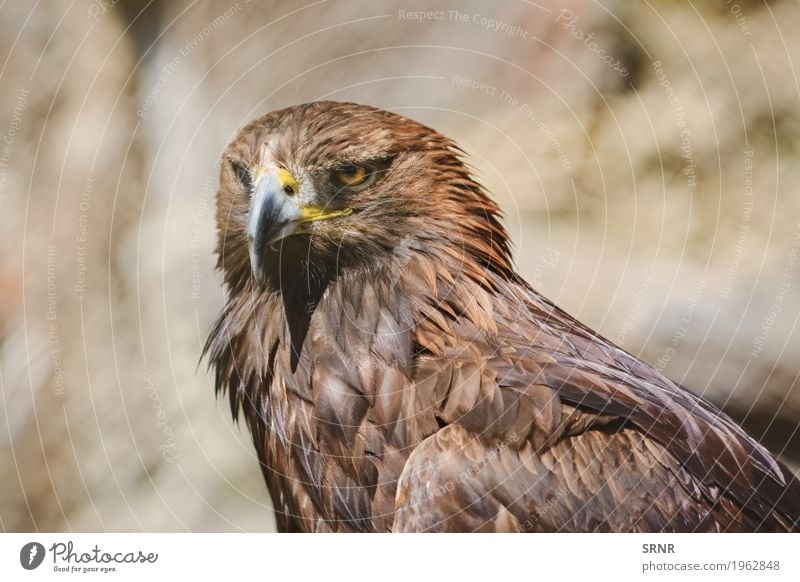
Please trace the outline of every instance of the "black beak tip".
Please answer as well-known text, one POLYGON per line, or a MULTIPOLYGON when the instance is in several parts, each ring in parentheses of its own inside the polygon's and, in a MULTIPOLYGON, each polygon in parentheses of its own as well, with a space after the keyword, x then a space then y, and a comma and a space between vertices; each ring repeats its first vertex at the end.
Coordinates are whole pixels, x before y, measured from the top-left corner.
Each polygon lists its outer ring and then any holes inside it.
POLYGON ((252 239, 249 242, 249 254, 251 269, 253 276, 257 282, 263 285, 266 281, 266 271, 264 263, 264 258, 263 254, 265 250, 264 248, 259 249, 254 245, 252 239))

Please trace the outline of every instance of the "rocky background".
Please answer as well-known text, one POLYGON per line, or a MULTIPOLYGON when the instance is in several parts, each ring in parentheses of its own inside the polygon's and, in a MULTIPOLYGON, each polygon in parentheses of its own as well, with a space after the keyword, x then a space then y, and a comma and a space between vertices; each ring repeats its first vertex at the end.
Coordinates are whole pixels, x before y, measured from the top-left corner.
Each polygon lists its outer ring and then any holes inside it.
POLYGON ((317 99, 351 100, 389 108, 428 124, 457 140, 473 158, 475 170, 504 208, 520 269, 535 286, 578 318, 725 409, 795 468, 800 461, 800 333, 800 80, 800 8, 795 1, 728 0, 704 3, 553 0, 508 2, 491 10, 486 2, 198 1, 41 0, 38 4, 3 2, 0 15, 0 348, 0 531, 259 531, 273 528, 270 504, 244 429, 232 423, 225 401, 217 402, 199 351, 224 298, 213 265, 213 208, 220 153, 239 127, 253 117, 279 107, 317 99))

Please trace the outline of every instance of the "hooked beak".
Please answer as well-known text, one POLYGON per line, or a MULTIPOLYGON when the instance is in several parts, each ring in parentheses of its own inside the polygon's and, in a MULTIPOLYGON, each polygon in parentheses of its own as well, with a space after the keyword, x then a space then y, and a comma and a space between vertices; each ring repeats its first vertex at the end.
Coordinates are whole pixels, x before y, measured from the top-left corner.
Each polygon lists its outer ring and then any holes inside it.
POLYGON ((259 281, 265 281, 265 256, 270 246, 292 235, 308 233, 307 225, 312 222, 352 214, 352 208, 327 211, 316 204, 301 204, 300 186, 296 179, 285 169, 273 166, 259 169, 257 174, 248 217, 247 228, 250 261, 253 273, 259 281))

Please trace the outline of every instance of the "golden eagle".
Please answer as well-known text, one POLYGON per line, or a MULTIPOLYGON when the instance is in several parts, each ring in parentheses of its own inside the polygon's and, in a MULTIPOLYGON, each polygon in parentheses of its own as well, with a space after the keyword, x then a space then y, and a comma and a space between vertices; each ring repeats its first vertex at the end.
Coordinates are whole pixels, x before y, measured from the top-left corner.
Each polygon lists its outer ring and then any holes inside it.
POLYGON ((217 204, 219 264, 228 300, 205 345, 219 393, 227 391, 234 416, 243 411, 283 531, 797 531, 800 514, 800 483, 783 465, 723 413, 567 315, 532 289, 515 270, 498 208, 471 175, 458 145, 428 127, 388 111, 350 103, 315 102, 273 112, 248 124, 224 152, 217 204))

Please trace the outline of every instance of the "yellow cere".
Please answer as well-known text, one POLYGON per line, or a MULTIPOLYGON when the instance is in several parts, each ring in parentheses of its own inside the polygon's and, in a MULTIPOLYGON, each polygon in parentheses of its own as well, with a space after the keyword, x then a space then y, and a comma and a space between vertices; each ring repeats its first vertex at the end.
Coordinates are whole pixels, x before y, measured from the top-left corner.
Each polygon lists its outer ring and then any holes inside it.
POLYGON ((299 185, 296 179, 286 170, 282 168, 278 168, 277 173, 278 178, 281 188, 285 188, 289 187, 295 194, 299 192, 299 185))
POLYGON ((266 166, 259 167, 255 175, 255 183, 257 184, 263 178, 273 173, 274 172, 277 176, 278 181, 281 188, 290 187, 294 193, 299 192, 299 184, 292 174, 283 168, 268 165, 266 166))
POLYGON ((336 210, 328 211, 320 207, 312 205, 300 208, 302 219, 301 217, 302 222, 310 222, 349 215, 352 214, 352 209, 348 208, 336 210))

